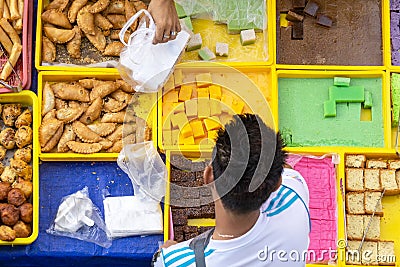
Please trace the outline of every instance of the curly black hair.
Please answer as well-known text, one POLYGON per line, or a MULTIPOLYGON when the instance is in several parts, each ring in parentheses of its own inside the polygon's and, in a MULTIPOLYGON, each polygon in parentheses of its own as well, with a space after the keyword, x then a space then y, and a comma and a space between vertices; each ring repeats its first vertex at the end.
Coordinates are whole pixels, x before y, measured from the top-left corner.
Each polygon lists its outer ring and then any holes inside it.
POLYGON ((262 205, 276 188, 279 182, 287 154, 283 149, 285 146, 279 132, 277 133, 266 125, 258 115, 251 114, 233 115, 233 120, 219 130, 216 140, 216 144, 213 150, 213 158, 212 162, 213 172, 216 190, 225 208, 237 214, 242 214, 259 209, 262 205))

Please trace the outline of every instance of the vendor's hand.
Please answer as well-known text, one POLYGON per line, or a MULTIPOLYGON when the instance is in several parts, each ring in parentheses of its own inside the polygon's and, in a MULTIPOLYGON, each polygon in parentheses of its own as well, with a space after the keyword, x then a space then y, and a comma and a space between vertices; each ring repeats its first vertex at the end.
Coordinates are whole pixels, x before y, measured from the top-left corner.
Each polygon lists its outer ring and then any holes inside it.
POLYGON ((151 1, 148 7, 148 10, 152 16, 156 25, 156 32, 155 37, 152 44, 163 43, 167 42, 170 40, 174 40, 177 34, 181 29, 179 19, 176 10, 175 5, 173 0, 151 0, 151 1))
POLYGON ((172 240, 169 240, 165 241, 163 245, 160 246, 160 248, 167 248, 173 245, 177 244, 177 242, 172 240))

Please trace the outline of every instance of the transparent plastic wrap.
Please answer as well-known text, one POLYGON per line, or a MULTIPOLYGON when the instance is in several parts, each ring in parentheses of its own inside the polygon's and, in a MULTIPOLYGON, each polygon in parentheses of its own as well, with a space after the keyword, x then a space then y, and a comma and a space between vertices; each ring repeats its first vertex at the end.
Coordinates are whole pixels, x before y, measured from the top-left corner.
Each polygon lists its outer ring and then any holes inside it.
POLYGON ((89 242, 91 242, 103 247, 108 248, 112 245, 112 241, 108 236, 110 235, 102 218, 100 210, 95 206, 89 197, 88 187, 84 187, 83 189, 63 198, 59 207, 55 218, 49 229, 46 230, 46 233, 61 236, 65 236, 89 242))
POLYGON ((142 199, 149 199, 149 201, 161 201, 165 194, 167 175, 166 167, 159 154, 151 141, 141 143, 125 145, 119 154, 117 162, 119 167, 127 174, 131 180, 134 190, 135 196, 142 199))
POLYGON ((182 31, 176 35, 176 39, 165 43, 154 45, 153 42, 156 27, 153 18, 147 10, 142 9, 135 14, 124 26, 119 33, 120 40, 125 46, 120 54, 120 60, 117 67, 121 77, 133 87, 137 92, 152 93, 156 92, 162 87, 169 77, 186 46, 189 39, 189 33, 182 31), (124 39, 126 32, 129 28, 143 13, 149 19, 149 27, 147 27, 143 19, 136 31, 131 34, 127 44, 124 39))
MULTIPOLYGON (((268 37, 267 26, 267 5, 265 0, 247 0, 243 1, 217 0, 208 1, 206 0, 192 0, 190 1, 182 0, 175 1, 180 5, 184 12, 181 16, 187 16, 192 18, 193 32, 201 34, 203 42, 202 47, 207 47, 214 51, 217 42, 227 43, 229 46, 229 53, 228 57, 217 57, 216 61, 267 61, 269 57, 268 37), (255 44, 244 46, 241 45, 239 35, 240 31, 247 29, 255 29, 256 33, 256 40, 255 44)), ((183 61, 189 61, 198 60, 198 51, 191 51, 184 54, 182 58, 183 61)))

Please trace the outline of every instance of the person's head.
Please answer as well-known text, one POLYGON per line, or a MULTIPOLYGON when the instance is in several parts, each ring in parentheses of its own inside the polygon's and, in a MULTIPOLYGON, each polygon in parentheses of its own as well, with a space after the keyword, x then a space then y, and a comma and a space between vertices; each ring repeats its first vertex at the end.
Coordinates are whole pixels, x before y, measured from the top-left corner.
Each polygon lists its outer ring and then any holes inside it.
POLYGON ((259 116, 251 114, 246 114, 242 115, 235 115, 232 121, 219 130, 215 146, 213 152, 213 159, 211 163, 215 186, 216 191, 225 209, 237 214, 243 214, 258 210, 271 194, 281 184, 281 175, 286 158, 286 154, 283 150, 284 145, 280 135, 270 128, 266 126, 259 116), (253 182, 257 185, 255 188, 253 182))

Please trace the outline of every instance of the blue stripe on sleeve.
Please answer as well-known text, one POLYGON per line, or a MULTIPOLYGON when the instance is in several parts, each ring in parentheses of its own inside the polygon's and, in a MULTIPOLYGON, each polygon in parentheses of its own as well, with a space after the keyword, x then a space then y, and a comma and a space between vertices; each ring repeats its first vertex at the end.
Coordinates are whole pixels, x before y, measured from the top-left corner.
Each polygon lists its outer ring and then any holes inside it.
MULTIPOLYGON (((193 258, 179 265, 179 267, 185 267, 189 266, 195 262, 195 257, 193 257, 193 258)), ((214 249, 210 249, 210 250, 204 253, 205 257, 209 256, 209 255, 215 251, 214 249)))
POLYGON ((268 208, 264 210, 263 213, 268 211, 271 210, 275 203, 279 198, 283 192, 285 188, 286 187, 281 187, 278 193, 274 198, 275 199, 272 199, 268 207, 266 207, 268 208))
POLYGON ((289 207, 299 198, 297 194, 295 194, 286 204, 279 208, 275 211, 268 214, 266 215, 269 217, 271 217, 277 215, 289 207))
POLYGON ((173 250, 164 255, 164 257, 165 259, 174 254, 185 250, 191 250, 190 247, 186 246, 187 247, 178 248, 180 249, 173 250))
POLYGON ((192 249, 191 251, 177 256, 167 261, 165 261, 165 266, 169 266, 174 263, 186 257, 193 256, 194 258, 194 252, 192 249))

